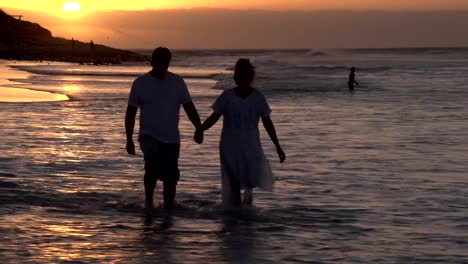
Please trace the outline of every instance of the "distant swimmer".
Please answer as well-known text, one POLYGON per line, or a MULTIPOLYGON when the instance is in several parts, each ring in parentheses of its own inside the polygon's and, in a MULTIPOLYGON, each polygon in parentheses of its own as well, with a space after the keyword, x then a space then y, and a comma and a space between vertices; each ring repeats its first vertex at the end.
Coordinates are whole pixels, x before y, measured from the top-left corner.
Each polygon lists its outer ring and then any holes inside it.
POLYGON ((355 79, 355 73, 356 69, 357 68, 354 67, 350 68, 350 73, 349 77, 348 86, 350 91, 354 91, 354 84, 359 85, 359 84, 355 79))

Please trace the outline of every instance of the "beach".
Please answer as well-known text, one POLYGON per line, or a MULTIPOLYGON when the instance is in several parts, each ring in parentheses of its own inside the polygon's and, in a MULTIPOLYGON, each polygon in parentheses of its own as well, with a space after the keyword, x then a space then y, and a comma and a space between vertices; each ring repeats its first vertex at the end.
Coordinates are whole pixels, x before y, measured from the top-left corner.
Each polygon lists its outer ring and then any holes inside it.
MULTIPOLYGON (((288 158, 284 164, 279 163, 274 147, 264 129, 260 128, 263 147, 272 167, 276 180, 274 192, 254 191, 254 207, 235 212, 224 212, 221 207, 221 184, 218 149, 221 121, 205 134, 205 144, 199 145, 192 141, 194 129, 182 110, 180 125, 182 140, 180 161, 181 178, 176 199, 178 204, 172 215, 158 208, 148 213, 143 208, 143 158, 140 150, 134 158, 125 152, 124 116, 131 84, 134 78, 150 70, 148 62, 126 62, 120 65, 82 65, 60 62, 0 61, 0 112, 2 119, 0 154, 0 255, 5 263, 355 263, 464 263, 468 258, 468 177, 468 137, 468 114, 466 82, 468 78, 468 49, 428 49, 294 50, 175 50, 170 70, 184 77, 195 104, 203 120, 211 113, 211 105, 222 91, 233 87, 232 70, 237 58, 250 58, 257 71, 255 86, 268 98, 279 139, 288 158), (356 78, 360 84, 354 93, 348 92, 347 79, 351 66, 357 67, 356 78)), ((156 194, 157 204, 161 203, 161 187, 158 183, 156 194)))

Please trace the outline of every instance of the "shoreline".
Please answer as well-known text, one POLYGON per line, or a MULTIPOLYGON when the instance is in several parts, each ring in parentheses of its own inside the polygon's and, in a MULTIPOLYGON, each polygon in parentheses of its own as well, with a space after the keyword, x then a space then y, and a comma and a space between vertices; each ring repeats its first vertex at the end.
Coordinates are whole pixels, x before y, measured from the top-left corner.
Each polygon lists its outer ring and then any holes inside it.
POLYGON ((124 62, 141 62, 150 61, 148 56, 134 52, 123 50, 118 50, 104 46, 98 45, 92 49, 83 45, 78 47, 65 47, 61 46, 52 48, 48 47, 19 48, 3 47, 0 46, 0 60, 15 61, 23 61, 40 62, 44 61, 59 62, 64 62, 94 65, 114 65, 121 64, 124 62))
POLYGON ((51 102, 56 102, 69 101, 70 99, 66 94, 62 94, 43 91, 39 91, 26 88, 20 88, 6 87, 0 86, 0 103, 28 103, 51 102))
POLYGON ((0 103, 25 103, 48 102, 53 102, 68 101, 71 99, 65 94, 46 91, 41 91, 27 88, 19 87, 13 87, 16 85, 21 85, 23 84, 10 80, 13 70, 16 74, 15 78, 26 78, 28 75, 28 73, 20 70, 16 70, 12 68, 9 64, 7 60, 0 59, 0 103))

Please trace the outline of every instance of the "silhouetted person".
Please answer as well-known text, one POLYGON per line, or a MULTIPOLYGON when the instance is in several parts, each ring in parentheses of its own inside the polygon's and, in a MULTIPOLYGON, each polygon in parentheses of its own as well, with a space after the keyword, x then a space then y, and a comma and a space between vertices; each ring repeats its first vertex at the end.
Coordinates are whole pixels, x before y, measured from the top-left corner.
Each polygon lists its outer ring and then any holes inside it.
POLYGON ((182 105, 191 122, 198 130, 201 126, 201 122, 186 85, 182 77, 168 71, 172 53, 166 48, 159 47, 152 53, 152 70, 136 79, 131 88, 125 120, 125 125, 127 138, 126 149, 129 154, 135 155, 135 148, 133 138, 134 125, 137 109, 140 108, 140 124, 139 139, 140 147, 144 155, 145 165, 144 185, 145 189, 145 207, 154 207, 153 200, 153 193, 158 179, 164 182, 164 207, 169 208, 173 207, 176 191, 176 186, 180 176, 178 165, 179 152, 180 148, 179 115, 180 106, 182 105))
POLYGON ((71 41, 72 49, 74 49, 75 45, 75 41, 73 37, 71 41))
POLYGON ((355 79, 355 71, 356 71, 355 67, 351 67, 353 68, 350 68, 350 73, 349 77, 348 86, 350 91, 354 91, 354 84, 359 85, 359 84, 355 79))
POLYGON ((270 117, 271 110, 264 95, 259 91, 253 88, 250 84, 254 81, 255 72, 253 67, 248 59, 239 59, 235 65, 234 79, 237 87, 226 90, 218 97, 212 106, 213 112, 209 118, 202 124, 202 130, 197 130, 194 137, 197 142, 201 142, 203 138, 203 132, 211 127, 223 116, 223 127, 220 144, 220 155, 222 178, 222 200, 225 208, 241 206, 241 189, 245 189, 244 194, 244 204, 252 204, 252 189, 256 187, 271 188, 273 184, 272 172, 264 155, 259 136, 258 123, 260 119, 274 144, 281 163, 285 161, 285 154, 280 146, 273 123, 270 117))
POLYGON ((95 49, 95 45, 93 41, 91 39, 90 43, 90 47, 92 51, 93 50, 95 49))

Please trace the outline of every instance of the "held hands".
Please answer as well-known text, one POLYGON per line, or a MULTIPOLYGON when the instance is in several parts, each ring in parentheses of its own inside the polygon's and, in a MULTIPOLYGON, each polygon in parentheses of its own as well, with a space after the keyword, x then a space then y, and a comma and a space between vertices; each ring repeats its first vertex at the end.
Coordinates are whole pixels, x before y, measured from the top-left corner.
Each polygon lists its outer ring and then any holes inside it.
POLYGON ((137 154, 136 153, 135 150, 135 146, 133 140, 127 140, 126 147, 127 153, 133 155, 137 154))
POLYGON ((204 139, 204 131, 200 129, 197 129, 194 134, 194 138, 193 136, 195 142, 199 144, 202 144, 204 139))
POLYGON ((277 151, 278 156, 280 160, 280 163, 282 163, 286 160, 286 156, 285 154, 281 148, 282 147, 277 147, 276 151, 277 151))

